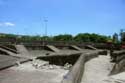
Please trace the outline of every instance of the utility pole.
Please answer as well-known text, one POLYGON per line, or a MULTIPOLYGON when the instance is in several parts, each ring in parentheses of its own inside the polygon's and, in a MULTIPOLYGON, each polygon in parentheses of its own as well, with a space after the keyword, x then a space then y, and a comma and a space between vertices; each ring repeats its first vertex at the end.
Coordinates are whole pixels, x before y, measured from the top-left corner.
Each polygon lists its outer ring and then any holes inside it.
POLYGON ((44 20, 45 32, 43 36, 43 49, 44 51, 44 47, 46 43, 47 39, 46 36, 47 38, 47 21, 48 23, 47 17, 44 17, 43 22, 44 20))
POLYGON ((44 17, 45 29, 45 35, 46 37, 48 32, 47 31, 47 21, 48 23, 47 17, 44 17))

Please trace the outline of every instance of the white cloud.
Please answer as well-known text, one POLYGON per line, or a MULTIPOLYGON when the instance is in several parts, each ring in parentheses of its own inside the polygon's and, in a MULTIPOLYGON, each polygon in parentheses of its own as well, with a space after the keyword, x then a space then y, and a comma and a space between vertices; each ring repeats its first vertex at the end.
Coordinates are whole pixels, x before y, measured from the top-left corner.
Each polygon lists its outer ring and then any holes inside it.
POLYGON ((7 26, 15 26, 15 24, 10 22, 5 22, 4 25, 7 26))
POLYGON ((4 23, 0 23, 0 26, 5 27, 10 27, 15 26, 15 24, 10 22, 2 22, 4 23))

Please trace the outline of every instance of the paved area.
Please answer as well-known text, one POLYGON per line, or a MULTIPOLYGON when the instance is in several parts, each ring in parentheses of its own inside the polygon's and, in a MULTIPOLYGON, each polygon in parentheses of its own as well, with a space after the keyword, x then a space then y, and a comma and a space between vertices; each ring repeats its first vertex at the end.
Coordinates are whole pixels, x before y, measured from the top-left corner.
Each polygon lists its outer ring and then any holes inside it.
POLYGON ((69 70, 60 69, 62 68, 50 69, 36 69, 36 68, 32 66, 31 62, 27 62, 29 63, 22 64, 19 66, 15 66, 8 69, 7 69, 0 71, 0 83, 61 83, 61 81, 63 77, 63 75, 65 75, 68 71, 69 70))
POLYGON ((98 57, 93 59, 89 61, 85 64, 85 71, 82 78, 82 82, 80 83, 125 83, 125 72, 124 72, 114 75, 109 76, 109 74, 112 69, 114 65, 113 63, 110 63, 110 57, 108 56, 100 56, 98 57))
POLYGON ((125 72, 120 73, 115 75, 110 76, 104 80, 105 81, 101 83, 125 83, 125 72))
POLYGON ((13 65, 16 64, 17 61, 26 61, 28 59, 14 57, 13 56, 5 55, 0 55, 0 69, 2 69, 13 65))
POLYGON ((105 78, 108 77, 109 74, 113 67, 113 64, 110 63, 110 57, 108 56, 100 56, 98 57, 93 59, 89 61, 85 64, 85 70, 83 75, 82 82, 80 83, 102 83, 105 78))

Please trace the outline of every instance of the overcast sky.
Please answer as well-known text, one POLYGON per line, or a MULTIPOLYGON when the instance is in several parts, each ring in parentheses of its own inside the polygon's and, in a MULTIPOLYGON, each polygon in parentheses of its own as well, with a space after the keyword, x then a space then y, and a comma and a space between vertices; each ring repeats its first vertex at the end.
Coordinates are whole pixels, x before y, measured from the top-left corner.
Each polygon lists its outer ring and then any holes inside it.
POLYGON ((46 18, 48 20, 47 25, 47 29, 48 35, 66 34, 70 34, 75 35, 78 33, 87 33, 85 32, 92 33, 96 33, 104 35, 111 35, 115 32, 117 32, 117 34, 120 30, 125 28, 125 0, 0 0, 0 33, 9 33, 22 34, 37 35, 41 35, 45 34, 45 27, 44 18, 46 18))

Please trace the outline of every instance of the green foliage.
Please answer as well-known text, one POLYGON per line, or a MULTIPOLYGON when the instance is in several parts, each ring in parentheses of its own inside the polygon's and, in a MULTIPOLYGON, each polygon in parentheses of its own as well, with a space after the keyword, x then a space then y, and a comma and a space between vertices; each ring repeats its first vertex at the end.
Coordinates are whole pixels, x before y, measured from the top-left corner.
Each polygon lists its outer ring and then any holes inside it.
POLYGON ((53 40, 56 41, 72 41, 73 38, 72 35, 66 34, 62 35, 58 35, 53 37, 53 40))
POLYGON ((74 37, 75 42, 76 41, 83 42, 90 42, 90 34, 86 33, 81 33, 77 35, 74 37))
POLYGON ((87 33, 81 33, 77 35, 74 37, 75 42, 76 41, 83 42, 89 42, 100 43, 104 43, 108 41, 106 40, 110 39, 106 36, 95 34, 96 33, 91 34, 87 33))
POLYGON ((0 38, 16 38, 17 36, 13 34, 0 34, 0 38))
POLYGON ((50 36, 41 36, 37 35, 35 36, 21 35, 6 34, 0 34, 0 38, 17 39, 15 40, 24 41, 28 41, 26 42, 31 41, 59 41, 74 42, 88 42, 99 43, 103 43, 108 42, 106 41, 111 39, 111 38, 106 36, 93 33, 94 34, 86 33, 81 33, 77 34, 74 38, 72 35, 68 34, 62 34, 64 35, 60 34, 62 35, 52 36, 54 37, 50 36))
POLYGON ((46 41, 52 41, 54 39, 51 37, 47 36, 43 36, 42 35, 41 40, 46 41))

